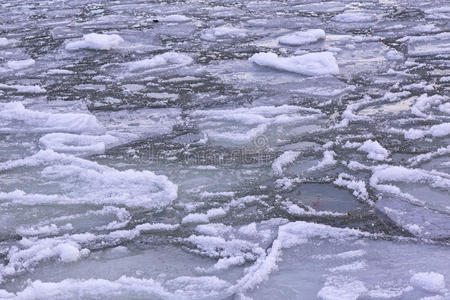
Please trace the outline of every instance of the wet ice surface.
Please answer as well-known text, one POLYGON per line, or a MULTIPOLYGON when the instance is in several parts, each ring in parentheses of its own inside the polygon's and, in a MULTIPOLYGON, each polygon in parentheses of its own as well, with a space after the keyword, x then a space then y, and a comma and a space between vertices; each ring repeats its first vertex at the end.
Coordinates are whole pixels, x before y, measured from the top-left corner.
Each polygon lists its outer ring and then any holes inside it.
POLYGON ((450 295, 450 143, 450 5, 444 1, 291 1, 176 1, 147 3, 142 1, 4 1, 0 7, 0 299, 12 299, 192 299, 448 299, 450 295))

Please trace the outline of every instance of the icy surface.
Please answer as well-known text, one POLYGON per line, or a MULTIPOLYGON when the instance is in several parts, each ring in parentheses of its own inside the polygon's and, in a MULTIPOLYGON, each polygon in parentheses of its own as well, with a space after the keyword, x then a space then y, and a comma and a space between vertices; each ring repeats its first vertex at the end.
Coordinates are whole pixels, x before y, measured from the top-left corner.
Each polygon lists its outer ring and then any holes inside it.
POLYGON ((25 1, 0 1, 0 299, 402 299, 450 299, 450 7, 446 1, 430 0, 313 1, 309 0, 267 1, 90 1, 25 1))

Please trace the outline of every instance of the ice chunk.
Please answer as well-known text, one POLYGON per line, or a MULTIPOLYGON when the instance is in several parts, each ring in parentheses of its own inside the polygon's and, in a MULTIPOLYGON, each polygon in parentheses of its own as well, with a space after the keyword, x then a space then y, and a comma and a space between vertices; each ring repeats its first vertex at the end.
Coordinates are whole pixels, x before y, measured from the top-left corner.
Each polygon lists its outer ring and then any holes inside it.
POLYGON ((366 186, 365 182, 361 180, 358 180, 354 177, 345 173, 341 173, 338 177, 333 183, 338 186, 345 187, 353 191, 353 195, 358 198, 372 205, 374 204, 369 200, 369 195, 366 186))
POLYGON ((222 27, 218 27, 206 30, 201 36, 202 39, 209 41, 214 41, 218 39, 224 39, 243 38, 247 36, 248 32, 248 31, 244 29, 227 26, 220 26, 222 27))
POLYGON ((415 274, 411 277, 410 282, 413 286, 418 287, 430 292, 438 292, 442 291, 445 287, 445 283, 444 276, 441 274, 433 272, 420 272, 415 274))
POLYGON ((71 51, 82 49, 103 50, 109 50, 113 49, 118 48, 125 42, 119 35, 115 34, 103 34, 91 33, 89 34, 83 35, 83 39, 78 41, 73 41, 66 44, 65 49, 71 51))
POLYGON ((210 219, 211 219, 223 216, 226 214, 226 210, 222 208, 214 208, 209 210, 205 213, 193 213, 189 214, 182 219, 182 223, 208 223, 210 219))
POLYGON ((332 20, 335 21, 343 23, 360 23, 373 22, 377 20, 377 17, 374 15, 362 12, 345 12, 335 16, 332 20))
POLYGON ((283 71, 287 71, 305 75, 314 76, 332 74, 339 74, 339 69, 336 60, 331 52, 321 52, 317 53, 309 53, 301 56, 283 57, 278 57, 278 55, 274 53, 259 53, 252 56, 249 60, 254 63, 259 65, 268 67, 283 71))
POLYGON ((39 203, 58 203, 62 204, 77 203, 100 204, 120 204, 133 207, 159 208, 167 205, 177 198, 177 185, 173 184, 166 176, 155 174, 149 171, 138 171, 130 169, 122 171, 70 155, 57 153, 51 150, 43 150, 27 158, 0 163, 0 170, 6 170, 19 167, 44 166, 41 175, 49 182, 60 184, 64 190, 64 196, 50 195, 28 195, 22 191, 17 191, 9 193, 0 193, 0 198, 9 200, 10 202, 39 203))
POLYGON ((60 282, 44 282, 37 280, 32 282, 22 291, 15 295, 10 293, 7 297, 23 299, 36 299, 36 295, 44 299, 67 299, 67 297, 75 299, 80 296, 80 291, 84 298, 97 298, 113 294, 118 295, 130 295, 142 296, 143 294, 151 298, 168 298, 174 296, 168 292, 157 282, 151 279, 142 279, 123 276, 114 281, 102 279, 89 279, 85 280, 71 279, 67 279, 60 282))
POLYGON ((138 61, 130 62, 125 64, 129 70, 134 71, 150 69, 154 69, 160 67, 168 66, 172 65, 181 66, 190 64, 193 60, 189 55, 173 52, 168 52, 163 54, 157 55, 152 58, 138 61))
POLYGON ((357 280, 354 281, 349 282, 342 284, 337 284, 335 285, 330 283, 324 287, 318 292, 317 297, 324 300, 335 300, 339 299, 346 300, 357 300, 360 296, 368 291, 363 282, 357 280))
POLYGON ((292 151, 286 151, 275 160, 272 164, 272 169, 275 175, 279 176, 283 174, 283 167, 293 162, 300 154, 300 152, 292 151))
POLYGON ((450 49, 448 45, 450 41, 450 33, 443 32, 445 33, 441 33, 434 35, 420 36, 414 37, 410 37, 408 43, 408 54, 411 56, 422 56, 435 55, 446 54, 450 53, 450 49))
POLYGON ((64 133, 50 133, 40 138, 40 143, 45 146, 46 149, 51 149, 57 152, 62 152, 78 154, 103 154, 107 146, 110 146, 119 142, 119 139, 110 135, 101 135, 97 136, 91 135, 80 135, 64 133))
POLYGON ((14 43, 15 40, 11 40, 6 38, 0 38, 0 47, 4 47, 9 45, 13 43, 14 43))
POLYGON ((46 90, 45 89, 41 87, 36 85, 32 86, 26 85, 10 85, 0 84, 0 89, 15 89, 18 93, 31 94, 41 94, 46 93, 46 90))
POLYGON ((442 103, 446 104, 445 103, 445 102, 450 100, 448 99, 450 98, 439 95, 428 96, 429 95, 425 94, 422 95, 416 99, 415 103, 411 106, 411 112, 415 115, 419 117, 427 117, 426 111, 429 111, 432 107, 440 105, 442 103))
POLYGON ((367 157, 374 160, 379 160, 379 161, 387 159, 389 155, 389 151, 380 145, 377 141, 367 140, 358 148, 359 151, 363 151, 367 153, 368 153, 367 157))
POLYGON ((320 29, 310 29, 310 30, 298 32, 280 37, 279 39, 279 43, 282 44, 293 46, 297 46, 306 44, 310 44, 325 39, 325 34, 324 30, 320 29))
POLYGON ((308 169, 308 171, 313 171, 317 170, 330 166, 335 165, 337 162, 334 157, 336 154, 335 152, 330 150, 326 150, 323 154, 323 158, 322 160, 318 162, 318 164, 308 169))
MULTIPOLYGON (((197 121, 200 127, 207 135, 210 140, 230 143, 237 144, 247 143, 253 141, 254 146, 258 149, 264 148, 268 146, 270 141, 270 133, 269 128, 277 128, 283 126, 285 129, 294 127, 299 128, 301 123, 310 122, 315 122, 323 116, 319 110, 290 105, 282 105, 280 106, 268 106, 246 107, 231 109, 196 110, 190 114, 190 118, 197 121), (238 123, 240 128, 235 128, 238 123)), ((281 133, 276 133, 278 138, 281 133)))
POLYGON ((181 23, 188 22, 191 20, 190 18, 183 15, 169 15, 158 19, 161 21, 177 23, 181 23))
MULTIPOLYGON (((0 104, 0 121, 6 121, 10 122, 10 126, 14 128, 15 122, 22 121, 26 126, 21 126, 18 130, 22 131, 39 132, 54 132, 56 131, 70 133, 87 133, 100 134, 104 133, 104 128, 93 115, 81 113, 57 113, 37 111, 25 108, 23 104, 19 102, 12 102, 8 103, 0 104)), ((9 127, 5 124, 0 131, 5 131, 9 127)))
POLYGON ((428 129, 423 130, 417 129, 412 128, 406 131, 405 129, 404 134, 404 135, 406 139, 417 139, 422 138, 426 135, 430 135, 436 137, 441 137, 446 136, 450 134, 450 123, 444 123, 432 126, 428 129))
POLYGON ((33 59, 27 59, 23 60, 16 60, 8 61, 7 63, 7 67, 14 70, 18 70, 28 68, 34 65, 35 64, 35 60, 33 59))

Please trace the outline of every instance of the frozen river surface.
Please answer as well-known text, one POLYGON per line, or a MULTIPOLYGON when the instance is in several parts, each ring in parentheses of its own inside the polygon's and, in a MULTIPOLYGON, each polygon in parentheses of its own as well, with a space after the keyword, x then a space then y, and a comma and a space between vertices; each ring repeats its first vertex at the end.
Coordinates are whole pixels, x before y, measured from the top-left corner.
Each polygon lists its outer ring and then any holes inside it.
POLYGON ((442 300, 450 297, 450 2, 442 0, 417 0, 320 1, 316 0, 240 1, 180 1, 0 0, 0 299, 407 299, 442 300))

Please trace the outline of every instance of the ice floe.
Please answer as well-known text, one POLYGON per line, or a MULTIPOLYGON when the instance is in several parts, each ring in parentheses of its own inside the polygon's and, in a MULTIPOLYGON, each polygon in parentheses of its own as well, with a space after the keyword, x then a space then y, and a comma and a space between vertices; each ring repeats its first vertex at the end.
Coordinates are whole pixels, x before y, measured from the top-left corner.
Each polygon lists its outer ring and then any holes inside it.
POLYGON ((283 44, 291 46, 296 46, 314 43, 318 41, 326 39, 325 38, 325 34, 324 30, 320 29, 308 29, 310 30, 297 32, 287 35, 283 36, 278 39, 280 44, 283 44))
POLYGON ((123 45, 124 41, 119 35, 115 34, 105 34, 91 33, 89 34, 85 34, 81 40, 75 41, 70 42, 65 45, 65 50, 73 51, 81 49, 100 50, 109 50, 121 47, 123 45))
POLYGON ((280 57, 274 53, 259 53, 252 56, 249 60, 254 63, 263 66, 272 68, 283 71, 287 71, 310 76, 315 76, 331 74, 339 74, 339 68, 332 52, 320 52, 318 53, 310 53, 298 56, 286 57, 280 57))

